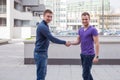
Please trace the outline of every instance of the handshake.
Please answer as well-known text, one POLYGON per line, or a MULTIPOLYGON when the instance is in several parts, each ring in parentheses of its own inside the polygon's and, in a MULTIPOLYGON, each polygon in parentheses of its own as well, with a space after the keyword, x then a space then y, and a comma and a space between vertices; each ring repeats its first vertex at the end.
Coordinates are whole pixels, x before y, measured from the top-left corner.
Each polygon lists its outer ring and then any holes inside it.
POLYGON ((65 44, 68 48, 71 44, 72 45, 70 41, 66 41, 66 44, 65 44))

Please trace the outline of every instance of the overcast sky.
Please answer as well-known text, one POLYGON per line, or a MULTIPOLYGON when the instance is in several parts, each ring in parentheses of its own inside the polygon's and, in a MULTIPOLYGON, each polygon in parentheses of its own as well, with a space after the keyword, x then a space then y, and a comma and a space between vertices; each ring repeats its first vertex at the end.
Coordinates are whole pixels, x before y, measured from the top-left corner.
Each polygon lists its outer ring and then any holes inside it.
POLYGON ((120 0, 110 0, 110 3, 112 7, 116 8, 120 8, 120 0))

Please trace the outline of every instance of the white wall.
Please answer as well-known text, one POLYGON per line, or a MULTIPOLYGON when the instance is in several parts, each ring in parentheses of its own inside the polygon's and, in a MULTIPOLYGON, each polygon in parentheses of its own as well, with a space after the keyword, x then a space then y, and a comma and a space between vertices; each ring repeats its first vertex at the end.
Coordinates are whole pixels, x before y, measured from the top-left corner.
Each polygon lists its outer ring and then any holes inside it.
POLYGON ((10 37, 10 28, 5 26, 6 27, 0 27, 0 39, 9 39, 10 37))
POLYGON ((15 19, 26 20, 32 20, 33 16, 32 18, 32 13, 30 12, 21 12, 17 10, 14 9, 13 12, 12 16, 13 14, 15 19))
POLYGON ((6 14, 0 14, 0 18, 1 17, 5 18, 6 16, 6 14))
POLYGON ((25 39, 26 38, 30 38, 31 36, 31 27, 14 27, 13 33, 14 31, 13 38, 21 38, 25 39))
POLYGON ((33 18, 32 13, 30 12, 22 12, 14 9, 14 0, 6 0, 7 4, 6 2, 7 7, 6 5, 6 12, 7 10, 6 14, 4 14, 0 15, 0 17, 6 17, 6 22, 7 22, 5 27, 0 27, 0 38, 6 39, 19 38, 27 38, 31 37, 31 27, 14 27, 14 19, 27 20, 32 20, 33 18))
POLYGON ((6 34, 7 33, 7 36, 4 36, 4 38, 7 38, 10 39, 12 36, 13 32, 12 32, 12 29, 13 29, 13 24, 14 24, 14 21, 13 21, 13 15, 12 14, 13 14, 13 9, 14 9, 14 0, 6 0, 7 4, 6 4, 6 7, 7 7, 7 13, 6 14, 7 14, 7 17, 6 20, 7 20, 7 25, 6 25, 6 28, 2 28, 5 29, 5 31, 4 34, 6 34), (7 29, 6 29, 7 28, 7 29))
POLYGON ((37 28, 36 27, 32 27, 31 30, 31 36, 36 36, 36 30, 37 28))
MULTIPOLYGON (((120 37, 110 37, 104 36, 106 37, 100 37, 100 49, 99 56, 100 54, 100 59, 120 59, 120 48, 119 50, 120 46, 120 37)), ((57 59, 55 58, 60 59, 78 59, 80 58, 80 54, 81 50, 80 49, 80 45, 67 47, 65 45, 53 44, 54 43, 50 44, 49 51, 48 49, 49 53, 48 51, 49 58, 52 58, 55 59, 53 58, 57 59)), ((25 56, 23 57, 28 58, 33 58, 33 54, 34 48, 35 44, 34 46, 35 41, 25 41, 24 50, 24 54, 25 56)), ((76 40, 76 37, 57 37, 60 39, 67 40, 71 41, 76 40)))
MULTIPOLYGON (((51 44, 50 45, 48 52, 49 58, 56 59, 78 59, 80 58, 80 54, 81 50, 79 45, 75 46, 66 47, 65 45, 51 44)), ((99 53, 100 59, 120 59, 120 55, 119 51, 120 52, 119 48, 120 46, 120 42, 108 42, 110 43, 104 42, 106 43, 101 43, 100 46, 100 55, 99 53)), ((24 49, 24 56, 25 54, 24 58, 33 58, 34 47, 34 45, 35 47, 34 42, 31 42, 29 45, 29 42, 25 44, 24 49)))

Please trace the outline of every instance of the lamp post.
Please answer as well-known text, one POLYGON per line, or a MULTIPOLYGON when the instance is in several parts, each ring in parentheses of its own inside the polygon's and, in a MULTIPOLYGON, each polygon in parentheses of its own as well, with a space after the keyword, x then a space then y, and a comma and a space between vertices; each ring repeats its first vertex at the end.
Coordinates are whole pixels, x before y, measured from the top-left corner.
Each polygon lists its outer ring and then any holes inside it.
POLYGON ((102 36, 104 33, 104 0, 102 0, 102 36))

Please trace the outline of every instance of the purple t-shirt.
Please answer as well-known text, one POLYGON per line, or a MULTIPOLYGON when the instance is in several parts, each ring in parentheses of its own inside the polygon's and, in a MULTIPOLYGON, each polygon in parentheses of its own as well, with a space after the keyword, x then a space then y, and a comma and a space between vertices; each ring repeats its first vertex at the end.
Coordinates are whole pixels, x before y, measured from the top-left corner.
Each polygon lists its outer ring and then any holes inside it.
POLYGON ((78 33, 79 33, 80 38, 81 42, 81 54, 90 55, 91 55, 95 54, 94 47, 94 43, 93 36, 97 36, 98 34, 97 29, 92 26, 90 26, 87 28, 88 29, 84 31, 84 27, 82 27, 80 28, 78 33))

